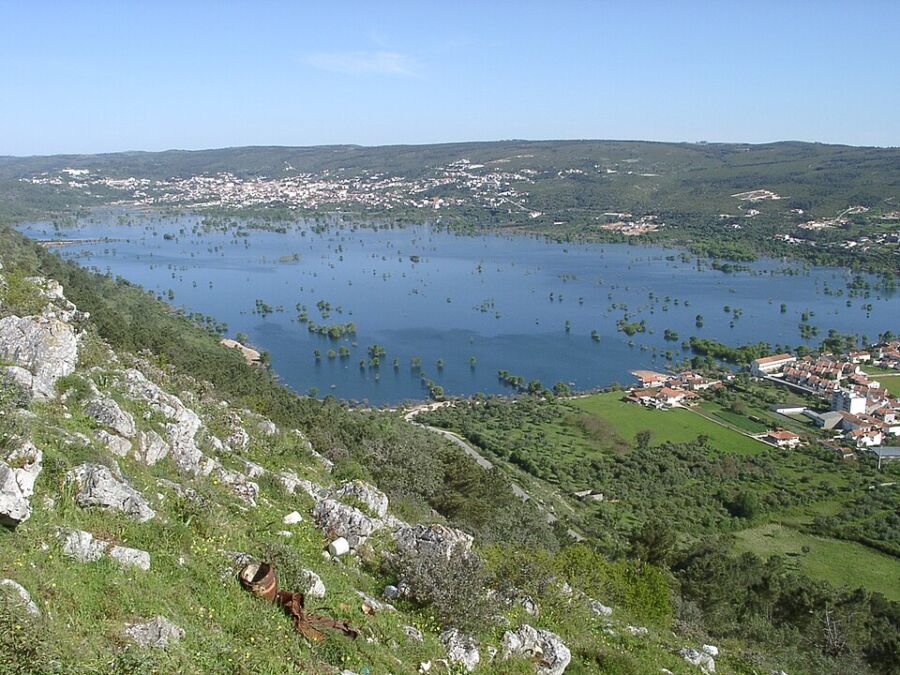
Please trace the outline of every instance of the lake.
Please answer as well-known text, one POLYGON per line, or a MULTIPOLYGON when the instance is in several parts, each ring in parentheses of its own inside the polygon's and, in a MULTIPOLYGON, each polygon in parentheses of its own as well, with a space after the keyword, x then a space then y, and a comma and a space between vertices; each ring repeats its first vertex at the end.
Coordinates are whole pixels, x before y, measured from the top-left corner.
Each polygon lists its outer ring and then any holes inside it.
POLYGON ((880 332, 899 329, 900 297, 877 288, 877 279, 867 277, 871 290, 849 290, 852 274, 840 269, 802 269, 793 261, 755 261, 739 272, 725 273, 679 250, 628 244, 561 244, 534 237, 496 235, 464 236, 426 225, 399 227, 361 227, 335 221, 297 222, 282 232, 251 229, 238 220, 227 228, 204 228, 201 216, 99 211, 73 225, 26 224, 19 230, 36 239, 113 239, 58 248, 62 256, 138 283, 190 313, 200 312, 227 323, 229 337, 244 333, 254 347, 270 352, 272 367, 295 390, 381 404, 428 397, 422 373, 451 395, 512 392, 498 378, 499 369, 550 385, 562 381, 579 390, 631 382, 630 369, 665 369, 669 350, 676 360, 689 355, 681 343, 694 334, 732 345, 762 341, 780 345, 818 344, 830 328, 875 338, 880 332), (336 340, 311 332, 299 315, 304 308, 307 319, 319 325, 355 323, 356 333, 336 340), (368 349, 375 344, 385 348, 378 367, 370 367, 368 349), (619 330, 619 320, 645 329, 630 336, 619 330), (801 336, 803 315, 819 334, 801 336), (343 346, 350 356, 328 358, 343 346), (410 366, 417 356, 422 369, 410 366))

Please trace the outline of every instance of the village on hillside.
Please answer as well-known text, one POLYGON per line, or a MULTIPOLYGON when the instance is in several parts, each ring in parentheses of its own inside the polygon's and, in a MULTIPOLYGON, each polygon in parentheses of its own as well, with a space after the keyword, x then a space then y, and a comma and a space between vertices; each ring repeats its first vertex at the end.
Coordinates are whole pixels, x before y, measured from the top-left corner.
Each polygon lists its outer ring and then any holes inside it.
MULTIPOLYGON (((900 459, 900 397, 896 394, 900 381, 900 341, 894 340, 875 345, 869 351, 852 351, 840 354, 825 353, 800 357, 787 353, 776 354, 755 359, 750 365, 750 375, 756 380, 783 387, 822 402, 817 406, 794 404, 773 406, 774 412, 786 416, 802 416, 813 423, 819 441, 846 459, 853 458, 858 451, 871 452, 878 458, 879 467, 884 462, 900 459), (898 378, 894 387, 878 379, 898 378)), ((698 405, 706 394, 728 387, 735 377, 734 373, 724 372, 716 379, 690 370, 669 374, 646 370, 636 370, 632 372, 639 384, 628 389, 624 400, 656 409, 691 408, 698 405)), ((796 447, 806 440, 802 435, 784 428, 773 428, 753 436, 763 442, 776 447, 796 447)))

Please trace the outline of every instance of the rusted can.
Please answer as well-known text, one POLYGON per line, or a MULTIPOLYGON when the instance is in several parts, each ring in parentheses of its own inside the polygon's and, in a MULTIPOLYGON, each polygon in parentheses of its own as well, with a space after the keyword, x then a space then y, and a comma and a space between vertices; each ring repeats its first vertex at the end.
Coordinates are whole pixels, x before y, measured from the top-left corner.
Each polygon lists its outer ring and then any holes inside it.
POLYGON ((270 601, 274 601, 278 590, 278 585, 276 576, 273 568, 267 563, 252 563, 245 566, 239 574, 240 583, 243 587, 251 592, 255 596, 270 601))

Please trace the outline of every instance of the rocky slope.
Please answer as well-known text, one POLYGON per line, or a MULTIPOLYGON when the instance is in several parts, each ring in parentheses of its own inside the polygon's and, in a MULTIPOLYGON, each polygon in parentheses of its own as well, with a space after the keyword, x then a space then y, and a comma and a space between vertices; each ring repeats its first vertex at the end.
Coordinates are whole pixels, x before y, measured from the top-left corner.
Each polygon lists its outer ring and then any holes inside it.
POLYGON ((0 279, 0 550, 0 672, 291 672, 338 673, 493 672, 559 674, 566 672, 770 673, 772 665, 707 644, 700 636, 677 636, 663 625, 645 627, 604 598, 592 598, 563 578, 547 580, 539 597, 509 583, 495 589, 480 585, 484 577, 464 575, 482 563, 479 543, 435 513, 429 522, 406 522, 381 490, 365 481, 334 478, 327 448, 314 448, 302 430, 284 427, 221 398, 208 383, 198 382, 159 363, 152 354, 115 353, 90 330, 90 318, 67 301, 60 285, 51 280, 29 277, 14 295, 0 279), (283 589, 306 593, 307 610, 351 624, 360 634, 355 640, 334 632, 314 643, 294 631, 289 616, 243 590, 235 577, 240 567, 254 561, 273 562, 283 589), (485 621, 466 620, 476 606, 484 608, 485 621))

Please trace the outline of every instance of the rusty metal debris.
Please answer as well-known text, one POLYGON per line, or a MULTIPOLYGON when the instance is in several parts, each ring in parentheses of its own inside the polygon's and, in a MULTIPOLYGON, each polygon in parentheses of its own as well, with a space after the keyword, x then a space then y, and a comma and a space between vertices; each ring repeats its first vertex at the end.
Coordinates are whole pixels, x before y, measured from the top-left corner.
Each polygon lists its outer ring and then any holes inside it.
POLYGON ((247 564, 238 575, 242 586, 256 597, 272 602, 281 607, 291 618, 295 629, 310 640, 320 641, 326 638, 323 629, 335 630, 354 640, 358 635, 358 631, 350 626, 346 621, 341 621, 324 616, 307 613, 305 609, 305 597, 303 593, 278 590, 278 583, 274 568, 269 564, 264 562, 247 564))

